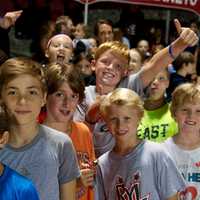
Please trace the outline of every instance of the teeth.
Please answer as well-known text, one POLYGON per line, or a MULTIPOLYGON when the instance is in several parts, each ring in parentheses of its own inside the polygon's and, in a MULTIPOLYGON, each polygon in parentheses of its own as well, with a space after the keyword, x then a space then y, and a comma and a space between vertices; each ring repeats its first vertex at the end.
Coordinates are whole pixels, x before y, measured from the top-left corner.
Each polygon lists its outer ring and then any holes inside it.
POLYGON ((105 73, 103 74, 105 78, 113 78, 114 76, 114 75, 109 73, 105 73))
POLYGON ((68 110, 60 110, 61 113, 65 115, 67 115, 71 112, 68 110))
POLYGON ((189 125, 196 125, 196 122, 192 121, 186 121, 185 123, 189 125))

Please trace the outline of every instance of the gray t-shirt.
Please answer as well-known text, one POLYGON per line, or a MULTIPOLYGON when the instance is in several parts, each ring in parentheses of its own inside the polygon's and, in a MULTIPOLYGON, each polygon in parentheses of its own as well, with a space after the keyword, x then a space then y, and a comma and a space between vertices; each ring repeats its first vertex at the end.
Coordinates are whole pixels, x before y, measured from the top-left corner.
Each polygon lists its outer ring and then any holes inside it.
MULTIPOLYGON (((115 140, 113 136, 109 132, 105 122, 100 122, 96 123, 93 130, 93 138, 95 153, 97 157, 98 157, 107 151, 112 149, 115 143, 115 140)), ((82 103, 78 106, 75 113, 74 118, 75 121, 85 121, 85 114, 88 109, 95 101, 98 94, 97 94, 96 90, 96 86, 89 86, 85 88, 85 98, 82 103)), ((143 98, 144 97, 143 88, 143 84, 140 78, 139 73, 137 73, 124 78, 119 84, 118 87, 121 88, 128 88, 134 90, 139 95, 143 98)))
POLYGON ((40 125, 38 134, 31 143, 24 146, 20 148, 14 148, 7 144, 6 147, 0 151, 0 161, 7 165, 21 174, 31 179, 35 184, 41 200, 59 200, 59 185, 69 182, 76 178, 80 176, 80 173, 75 152, 70 138, 65 134, 54 129, 50 128, 46 126, 40 125))
POLYGON ((185 183, 181 175, 175 165, 173 161, 161 145, 159 144, 148 141, 142 141, 139 145, 134 148, 130 153, 124 156, 118 155, 112 151, 107 152, 99 158, 96 177, 95 196, 95 200, 107 200, 124 199, 128 199, 132 200, 134 199, 157 200, 163 200, 168 198, 174 195, 179 191, 183 191, 185 188, 185 183))

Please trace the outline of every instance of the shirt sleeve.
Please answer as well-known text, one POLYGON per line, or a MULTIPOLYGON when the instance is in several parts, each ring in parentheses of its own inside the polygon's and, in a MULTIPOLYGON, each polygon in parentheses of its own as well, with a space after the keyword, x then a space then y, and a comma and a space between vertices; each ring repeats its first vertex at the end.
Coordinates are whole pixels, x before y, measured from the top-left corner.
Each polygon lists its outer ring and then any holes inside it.
POLYGON ((157 180, 158 190, 160 194, 161 199, 166 199, 174 195, 178 192, 184 191, 186 187, 186 184, 182 176, 176 166, 174 162, 171 158, 168 153, 164 152, 163 152, 157 160, 157 168, 156 166, 157 173, 160 176, 157 176, 157 180))
POLYGON ((68 139, 61 148, 60 151, 60 156, 59 154, 60 160, 60 166, 58 175, 59 181, 60 184, 64 184, 73 180, 79 177, 80 177, 80 170, 78 164, 77 158, 74 147, 70 139, 68 139))

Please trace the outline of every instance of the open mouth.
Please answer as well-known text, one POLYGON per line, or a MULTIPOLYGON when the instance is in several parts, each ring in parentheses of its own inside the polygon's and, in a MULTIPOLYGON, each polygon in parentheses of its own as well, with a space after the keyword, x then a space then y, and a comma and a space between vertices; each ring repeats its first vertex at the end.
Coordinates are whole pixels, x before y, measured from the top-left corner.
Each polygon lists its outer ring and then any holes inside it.
POLYGON ((70 114, 70 110, 60 110, 60 111, 64 116, 68 116, 70 114))

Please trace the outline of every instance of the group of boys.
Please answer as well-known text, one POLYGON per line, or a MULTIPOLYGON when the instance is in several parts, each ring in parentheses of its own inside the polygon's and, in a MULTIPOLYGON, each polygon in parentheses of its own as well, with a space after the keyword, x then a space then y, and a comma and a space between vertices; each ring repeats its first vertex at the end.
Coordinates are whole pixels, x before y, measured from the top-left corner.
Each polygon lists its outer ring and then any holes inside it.
MULTIPOLYGON (((94 65, 96 76, 96 85, 85 87, 85 98, 77 108, 74 119, 85 121, 93 130, 93 137, 96 156, 100 156, 96 172, 95 198, 100 200, 127 199, 159 199, 174 200, 185 195, 185 182, 171 158, 159 145, 141 140, 137 138, 137 129, 143 115, 143 103, 139 96, 145 98, 144 90, 154 79, 157 74, 164 69, 189 45, 194 45, 198 40, 197 36, 191 29, 182 27, 178 20, 175 20, 175 26, 180 36, 171 44, 156 54, 152 58, 138 73, 127 76, 128 64, 128 48, 119 42, 108 42, 101 45, 96 51, 94 65), (94 107, 90 111, 89 108, 94 102, 99 99, 94 107)), ((13 58, 7 60, 0 68, 0 89, 2 110, 8 115, 10 137, 7 145, 0 152, 0 160, 5 164, 0 167, 1 177, 5 183, 10 181, 3 178, 7 170, 7 165, 33 181, 39 194, 40 200, 75 199, 76 180, 81 176, 74 148, 69 136, 46 125, 38 125, 37 118, 41 109, 46 104, 46 98, 48 94, 45 75, 40 65, 28 59, 20 58, 13 58)), ((6 189, 2 192, 0 186, 0 196, 2 200, 7 199, 27 199, 26 196, 20 198, 18 193, 30 194, 29 199, 38 199, 35 190, 30 182, 24 180, 24 191, 13 186, 13 190, 17 190, 12 198, 8 198, 11 192, 6 189)), ((61 98, 66 107, 59 111, 63 114, 72 118, 74 113, 70 107, 72 101, 77 101, 77 97, 74 93, 65 97, 62 92, 55 92, 55 98, 61 98)), ((178 103, 175 113, 192 113, 178 103)), ((196 125, 199 123, 188 120, 182 127, 190 131, 189 125, 196 125)), ((196 102, 195 107, 191 112, 198 116, 198 107, 196 102)), ((180 116, 178 122, 182 123, 180 116)))

